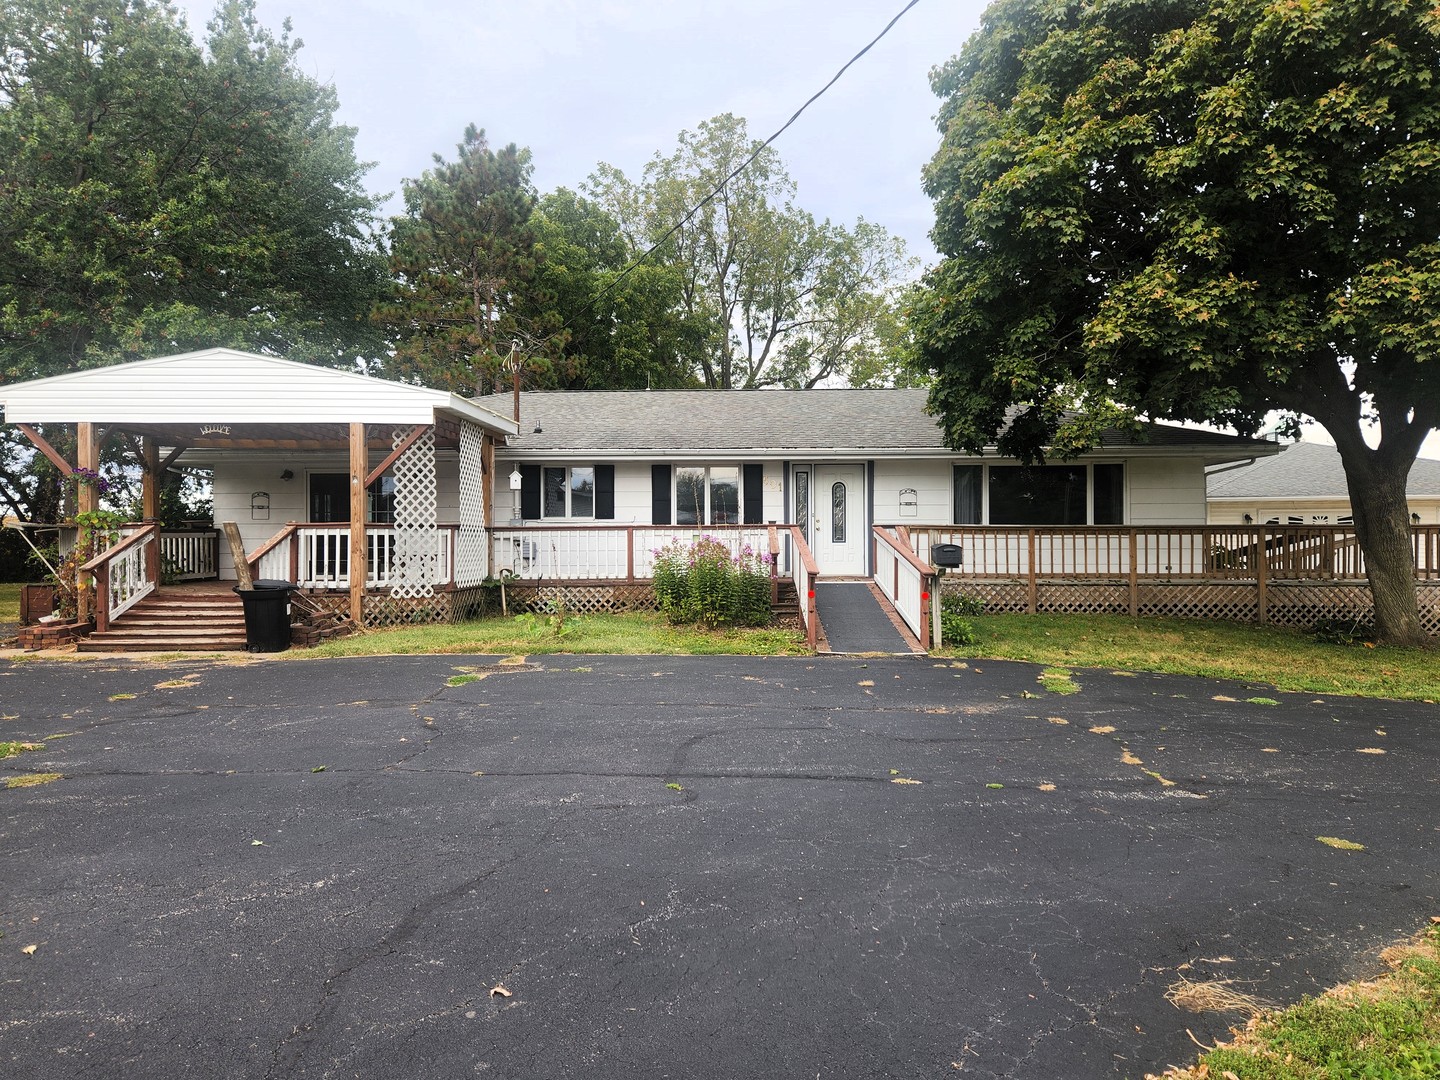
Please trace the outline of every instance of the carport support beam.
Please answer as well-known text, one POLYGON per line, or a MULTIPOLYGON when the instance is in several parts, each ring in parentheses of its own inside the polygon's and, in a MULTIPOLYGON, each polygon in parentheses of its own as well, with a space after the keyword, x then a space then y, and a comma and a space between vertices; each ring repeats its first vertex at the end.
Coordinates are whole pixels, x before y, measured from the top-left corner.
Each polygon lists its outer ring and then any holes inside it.
POLYGON ((146 522, 154 522, 159 520, 160 512, 160 448, 154 436, 145 436, 141 450, 142 478, 142 519, 146 522))
POLYGON ((368 469, 368 457, 364 423, 349 424, 350 518, 350 551, 349 558, 350 612, 353 623, 358 627, 364 626, 363 600, 365 592, 367 572, 366 541, 366 480, 368 469))
MULTIPOLYGON (((77 447, 77 470, 84 470, 81 480, 75 484, 77 514, 90 513, 99 509, 98 474, 100 463, 100 446, 99 433, 92 422, 79 422, 76 427, 77 447)), ((83 622, 89 618, 91 603, 90 587, 84 576, 77 572, 75 584, 77 597, 77 620, 83 622)), ((90 527, 80 527, 77 536, 77 545, 83 551, 93 531, 90 527)), ((91 557, 98 552, 90 552, 91 557)))

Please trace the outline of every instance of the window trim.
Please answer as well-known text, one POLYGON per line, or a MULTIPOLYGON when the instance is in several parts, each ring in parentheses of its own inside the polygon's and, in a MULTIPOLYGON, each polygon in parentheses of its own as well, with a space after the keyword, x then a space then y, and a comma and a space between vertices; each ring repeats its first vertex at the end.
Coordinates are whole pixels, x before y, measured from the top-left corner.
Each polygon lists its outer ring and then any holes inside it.
POLYGON ((745 470, 743 462, 713 461, 701 463, 676 462, 670 472, 670 489, 673 523, 679 526, 680 508, 680 474, 687 470, 698 470, 704 474, 703 490, 704 494, 704 512, 696 515, 702 520, 683 526, 689 528, 722 527, 745 524, 745 470), (735 471, 736 502, 733 522, 717 525, 713 520, 711 497, 713 488, 711 469, 730 469, 735 471))
POLYGON ((550 464, 540 463, 540 506, 541 514, 538 520, 551 522, 572 521, 593 521, 598 520, 595 514, 597 499, 598 473, 596 464, 550 464), (564 470, 565 513, 561 515, 546 514, 546 474, 552 470, 564 470), (576 515, 572 512, 573 482, 573 473, 574 469, 585 469, 590 471, 591 514, 586 515, 576 515))

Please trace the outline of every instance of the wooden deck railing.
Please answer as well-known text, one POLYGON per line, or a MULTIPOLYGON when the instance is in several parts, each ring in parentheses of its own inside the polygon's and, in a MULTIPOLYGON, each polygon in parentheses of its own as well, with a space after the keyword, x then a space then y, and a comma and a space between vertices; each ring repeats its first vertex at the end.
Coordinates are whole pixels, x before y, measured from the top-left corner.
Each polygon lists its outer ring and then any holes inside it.
MULTIPOLYGON (((912 551, 928 564, 930 547, 937 543, 959 544, 964 551, 964 565, 950 573, 959 578, 1027 580, 1076 578, 1141 581, 1305 580, 1350 581, 1365 578, 1364 558, 1353 528, 1325 526, 1233 526, 1021 527, 954 525, 908 525, 912 551)), ((1420 580, 1440 579, 1440 525, 1412 527, 1415 576, 1420 580)))
POLYGON ((815 649, 818 641, 819 619, 815 585, 820 579, 818 568, 803 532, 798 525, 772 527, 773 531, 782 531, 788 535, 789 553, 777 553, 777 564, 780 554, 788 554, 788 563, 809 648, 815 649))

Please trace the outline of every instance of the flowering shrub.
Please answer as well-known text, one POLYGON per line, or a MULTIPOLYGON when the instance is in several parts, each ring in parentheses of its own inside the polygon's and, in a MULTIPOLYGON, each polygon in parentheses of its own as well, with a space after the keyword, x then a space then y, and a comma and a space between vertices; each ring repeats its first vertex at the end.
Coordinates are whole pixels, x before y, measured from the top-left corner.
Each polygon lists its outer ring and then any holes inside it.
POLYGON ((732 556, 729 545, 714 536, 702 535, 689 544, 677 540, 655 552, 654 587, 659 607, 672 623, 700 623, 710 628, 728 624, 751 626, 765 625, 771 621, 769 555, 759 555, 747 544, 737 556, 732 556))
POLYGON ((93 487, 101 497, 110 494, 114 486, 108 478, 96 471, 81 467, 76 467, 69 475, 60 477, 59 484, 62 490, 73 490, 83 487, 93 487))

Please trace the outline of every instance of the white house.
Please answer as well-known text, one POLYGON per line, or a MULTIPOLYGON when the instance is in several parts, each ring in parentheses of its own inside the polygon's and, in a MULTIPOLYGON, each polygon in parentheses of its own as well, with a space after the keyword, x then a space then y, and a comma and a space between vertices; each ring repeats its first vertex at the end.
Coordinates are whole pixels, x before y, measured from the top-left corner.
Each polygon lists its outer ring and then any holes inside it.
MULTIPOLYGON (((1347 611, 1367 603, 1359 545, 1344 527, 1208 523, 1206 471, 1273 456, 1276 444, 1154 423, 1133 435, 1114 430, 1078 460, 1027 467, 994 454, 966 455, 948 450, 919 390, 532 392, 510 397, 473 398, 226 349, 212 349, 0 387, 5 422, 15 424, 63 471, 97 466, 103 446, 131 457, 147 473, 145 518, 92 566, 100 631, 159 586, 162 566, 230 580, 237 567, 208 531, 209 556, 191 554, 199 541, 159 530, 153 477, 170 467, 206 468, 212 473, 216 524, 234 522, 252 575, 296 582, 319 602, 369 624, 458 618, 475 607, 488 580, 508 579, 516 603, 566 602, 590 610, 648 601, 654 550, 705 531, 776 556, 777 574, 791 581, 811 634, 816 577, 872 579, 923 642, 937 580, 930 562, 934 543, 958 544, 964 561, 945 581, 980 593, 995 610, 1165 613, 1303 623, 1343 593, 1347 611), (71 462, 46 438, 59 428, 79 449, 71 462)), ((1416 526, 1417 575, 1428 581, 1440 572, 1440 528, 1416 526)))

